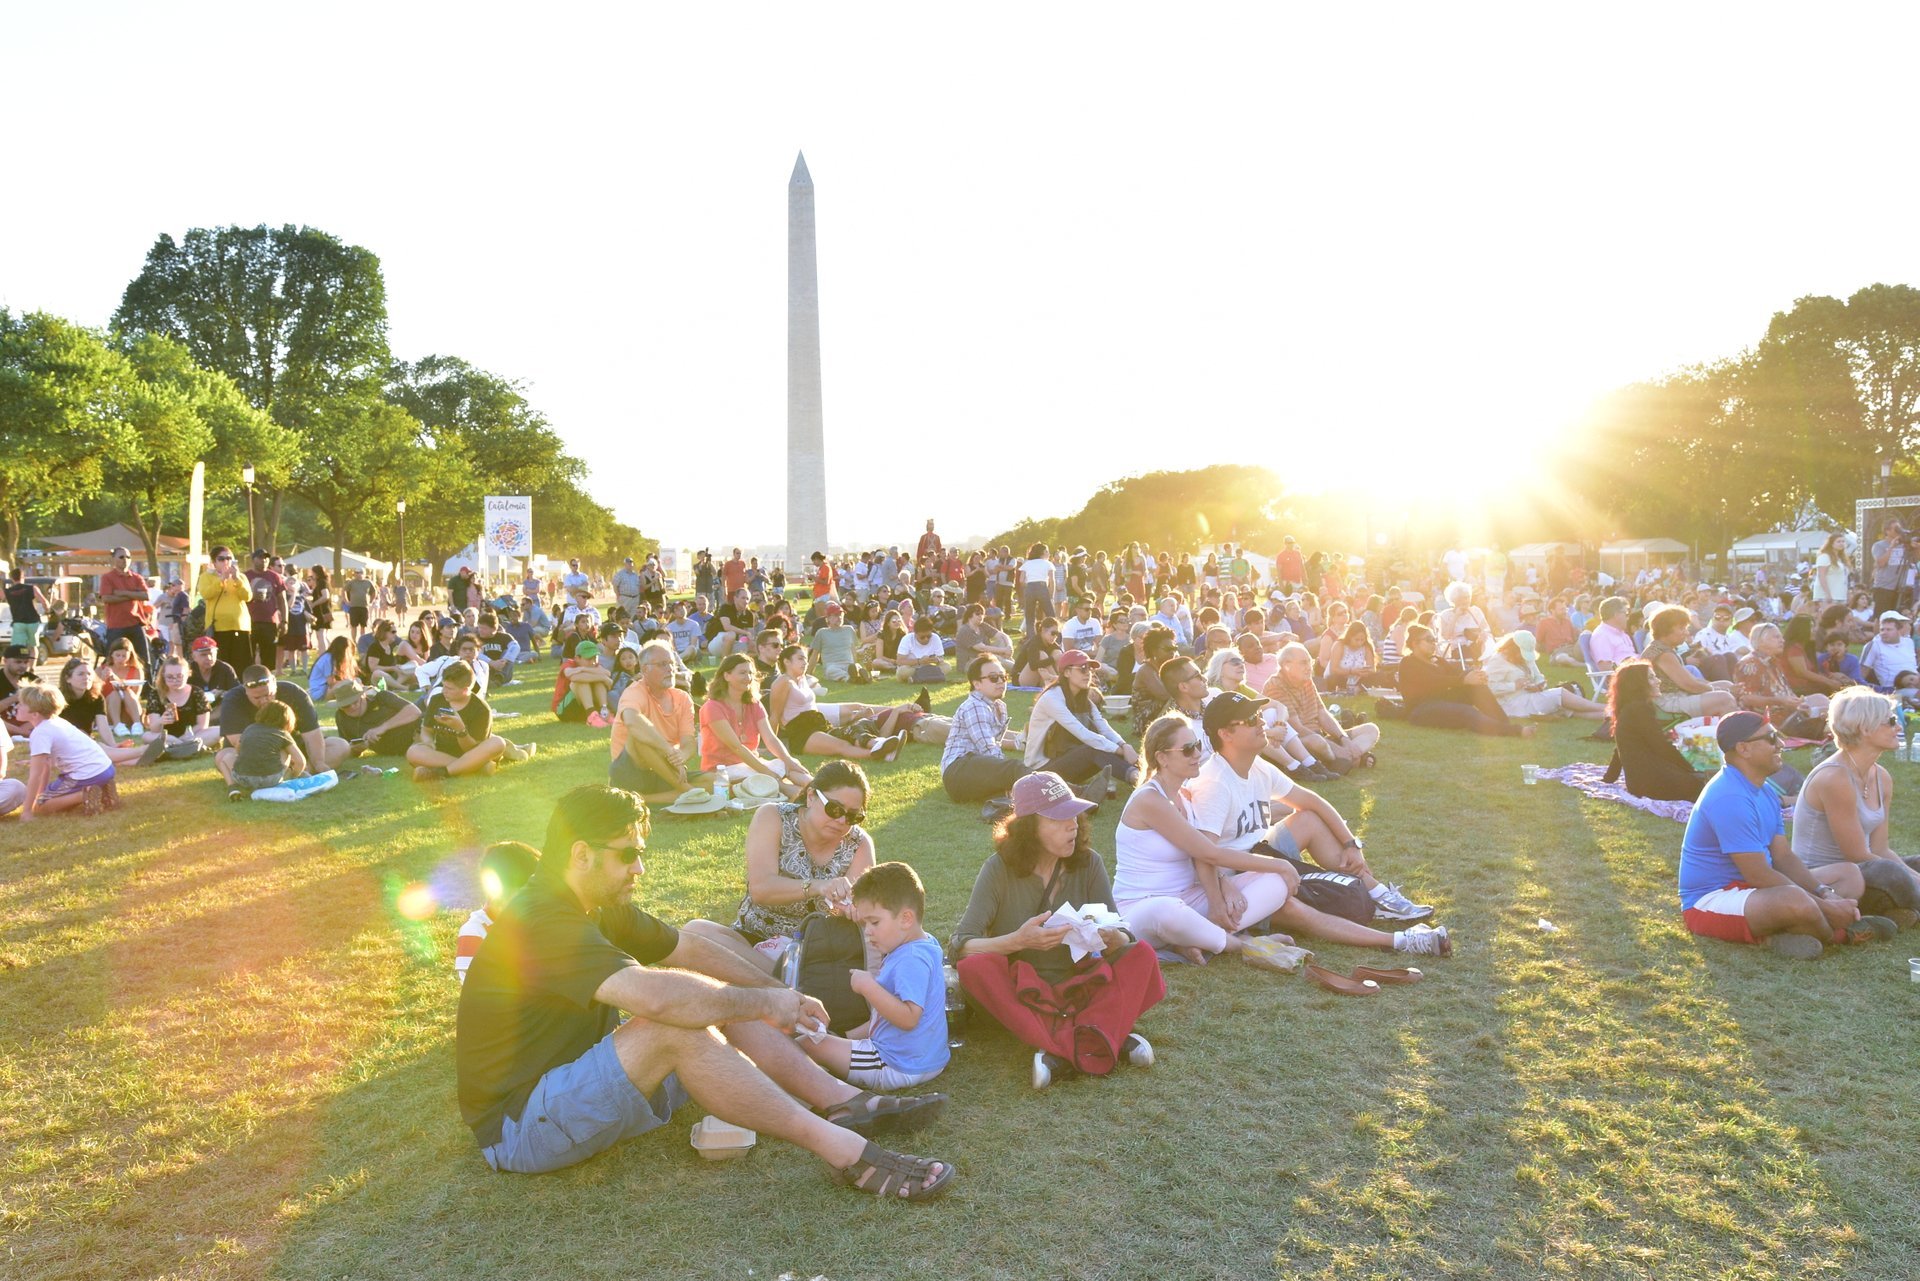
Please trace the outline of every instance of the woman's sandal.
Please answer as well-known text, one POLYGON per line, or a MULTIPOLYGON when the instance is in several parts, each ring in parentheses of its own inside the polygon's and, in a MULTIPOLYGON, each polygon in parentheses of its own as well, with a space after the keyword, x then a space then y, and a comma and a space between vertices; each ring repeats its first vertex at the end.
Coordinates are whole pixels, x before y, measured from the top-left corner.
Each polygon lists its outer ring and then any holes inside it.
POLYGON ((946 1192, 956 1170, 952 1163, 886 1150, 869 1141, 865 1146, 859 1159, 848 1167, 830 1171, 836 1183, 884 1198, 918 1202, 935 1199, 946 1192), (943 1167, 938 1177, 932 1177, 932 1168, 936 1163, 943 1167))
POLYGON ((1367 966, 1356 966, 1352 971, 1352 977, 1357 980, 1372 980, 1383 985, 1408 985, 1419 982, 1424 976, 1419 968, 1382 968, 1367 966))
POLYGON ((845 1101, 815 1110, 828 1122, 859 1133, 910 1132, 924 1127, 938 1117, 944 1109, 948 1096, 943 1093, 915 1096, 882 1095, 863 1090, 845 1101))
POLYGON ((1301 968, 1308 979, 1325 989, 1338 994, 1350 996, 1374 996, 1380 993, 1382 987, 1375 981, 1350 978, 1309 962, 1301 968))

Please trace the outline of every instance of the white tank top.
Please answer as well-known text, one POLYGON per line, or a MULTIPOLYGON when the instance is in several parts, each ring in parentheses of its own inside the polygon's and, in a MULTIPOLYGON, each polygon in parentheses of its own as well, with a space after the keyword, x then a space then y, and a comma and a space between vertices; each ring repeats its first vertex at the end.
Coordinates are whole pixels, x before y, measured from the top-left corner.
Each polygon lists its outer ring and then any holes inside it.
POLYGON ((785 704, 783 726, 791 722, 804 712, 815 709, 816 695, 810 684, 804 681, 796 681, 788 677, 787 681, 788 685, 788 693, 785 704))
MULTIPOLYGON (((1163 835, 1151 828, 1133 828, 1126 825, 1124 809, 1115 834, 1116 869, 1112 885, 1117 910, 1147 898, 1160 896, 1181 897, 1198 884, 1195 866, 1191 858, 1163 835)), ((1158 792, 1191 824, 1194 818, 1191 806, 1183 795, 1167 796, 1157 780, 1152 780, 1136 791, 1128 806, 1148 787, 1158 792)))

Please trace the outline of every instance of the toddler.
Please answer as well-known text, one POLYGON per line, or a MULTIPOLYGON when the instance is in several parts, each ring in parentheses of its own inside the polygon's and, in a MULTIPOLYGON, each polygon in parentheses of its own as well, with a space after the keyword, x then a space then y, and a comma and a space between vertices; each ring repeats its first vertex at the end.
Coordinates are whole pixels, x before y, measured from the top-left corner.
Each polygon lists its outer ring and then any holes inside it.
POLYGON ((221 756, 215 761, 226 773, 232 801, 246 799, 252 791, 275 787, 289 777, 307 773, 307 763, 292 734, 295 722, 292 707, 274 698, 259 708, 253 722, 245 727, 238 749, 229 766, 221 756))
POLYGON ((478 865, 479 880, 487 902, 473 911, 457 933, 454 966, 457 979, 463 983, 472 960, 486 936, 498 912, 529 880, 537 866, 540 854, 530 845, 517 841, 502 841, 488 846, 478 865))

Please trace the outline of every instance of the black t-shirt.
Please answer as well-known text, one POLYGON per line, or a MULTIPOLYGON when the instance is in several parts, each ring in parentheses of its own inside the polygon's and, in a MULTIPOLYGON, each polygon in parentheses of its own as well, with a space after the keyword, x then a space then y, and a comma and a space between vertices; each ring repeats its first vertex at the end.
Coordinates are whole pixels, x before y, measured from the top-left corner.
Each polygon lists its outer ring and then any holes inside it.
MULTIPOLYGON (((246 727, 255 722, 258 710, 248 698, 245 686, 236 686, 222 695, 217 714, 221 738, 235 737, 244 734, 246 727)), ((321 724, 310 697, 305 689, 289 681, 277 681, 274 697, 288 706, 295 714, 295 735, 321 730, 321 724)))
POLYGON ((86 734, 92 735, 96 717, 105 716, 103 697, 91 692, 82 696, 68 696, 59 716, 86 734))
POLYGON ((465 575, 457 575, 448 582, 449 597, 452 608, 457 612, 465 610, 469 604, 473 580, 465 575))
MULTIPOLYGON (((435 693, 423 708, 423 720, 429 727, 435 749, 449 755, 458 756, 468 749, 461 746, 457 735, 441 728, 437 719, 441 713, 451 710, 451 705, 442 693, 435 693)), ((467 736, 476 744, 490 735, 491 709, 481 697, 474 694, 457 714, 466 727, 467 736)))
POLYGON ((502 630, 495 630, 492 634, 480 640, 481 654, 490 662, 504 660, 510 645, 514 643, 514 639, 502 630))
POLYGON ((29 583, 9 583, 4 585, 4 593, 12 621, 21 624, 34 624, 42 621, 34 601, 35 586, 29 583))
POLYGON ((518 1117, 533 1087, 547 1071, 574 1061, 620 1025, 619 1011, 593 998, 606 978, 632 965, 653 965, 667 958, 678 944, 678 930, 627 903, 587 912, 563 879, 538 872, 505 907, 475 955, 460 993, 456 1025, 456 1064, 460 1113, 483 1147, 499 1141, 504 1117, 518 1117))
POLYGON ((741 610, 730 603, 721 607, 709 621, 706 634, 709 639, 719 636, 723 630, 721 620, 729 621, 738 629, 750 634, 759 630, 758 616, 751 606, 741 610))
POLYGON ((389 720, 410 704, 400 696, 388 690, 374 690, 367 695, 365 710, 359 715, 351 715, 343 708, 335 712, 336 726, 342 737, 350 740, 365 740, 367 747, 376 755, 404 755, 418 728, 418 722, 411 722, 387 731, 377 738, 367 738, 368 733, 389 720))
POLYGON ((569 659, 575 658, 578 646, 582 643, 590 641, 598 644, 598 637, 591 632, 583 635, 577 634, 569 634, 565 640, 563 647, 563 657, 569 659))
POLYGON ((215 693, 223 693, 238 685, 237 677, 232 666, 222 661, 216 661, 204 676, 196 664, 189 664, 188 680, 190 685, 203 691, 211 691, 215 693))
POLYGON ((0 699, 11 697, 27 685, 37 685, 41 683, 37 675, 30 670, 22 674, 17 681, 8 675, 4 669, 0 669, 0 699))
POLYGON ((143 702, 145 712, 163 717, 162 730, 173 736, 178 737, 192 731, 198 718, 209 710, 205 692, 189 683, 186 701, 175 706, 163 686, 151 682, 146 685, 143 702))

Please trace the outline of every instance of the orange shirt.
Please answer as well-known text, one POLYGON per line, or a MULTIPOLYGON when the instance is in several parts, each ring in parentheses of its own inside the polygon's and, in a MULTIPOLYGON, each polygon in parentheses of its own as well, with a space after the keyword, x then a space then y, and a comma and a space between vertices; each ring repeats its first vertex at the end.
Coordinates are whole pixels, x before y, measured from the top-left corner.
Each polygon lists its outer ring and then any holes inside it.
MULTIPOLYGON (((678 745, 695 732, 696 718, 689 693, 672 686, 662 698, 656 699, 644 680, 636 680, 629 684, 619 700, 617 712, 634 710, 655 726, 669 742, 678 745)), ((611 758, 616 759, 624 752, 630 732, 617 714, 612 723, 610 733, 611 758)))

